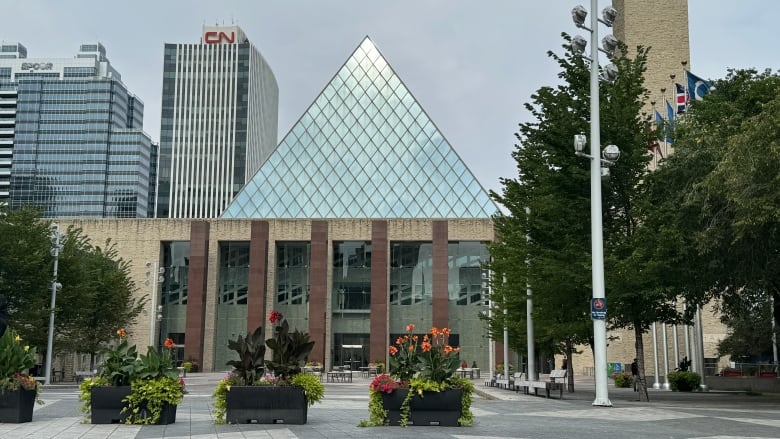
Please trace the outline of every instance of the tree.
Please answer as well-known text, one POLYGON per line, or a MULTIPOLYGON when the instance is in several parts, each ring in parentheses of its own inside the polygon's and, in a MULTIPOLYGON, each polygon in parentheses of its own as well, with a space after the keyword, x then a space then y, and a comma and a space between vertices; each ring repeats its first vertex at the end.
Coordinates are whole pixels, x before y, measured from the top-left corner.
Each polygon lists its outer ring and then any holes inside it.
POLYGON ((772 313, 776 323, 780 315, 780 199, 777 189, 780 185, 780 77, 767 71, 762 73, 751 70, 731 70, 726 79, 716 82, 716 87, 701 101, 694 102, 689 111, 676 124, 675 154, 663 162, 659 170, 647 179, 647 223, 659 226, 657 252, 667 257, 665 273, 658 277, 667 287, 676 287, 689 304, 698 306, 712 299, 719 299, 719 309, 734 330, 747 315, 759 307, 758 297, 774 297, 775 308, 772 313))
MULTIPOLYGON (((135 299, 133 295, 136 289, 130 275, 128 262, 120 258, 114 245, 107 241, 105 248, 94 246, 81 230, 70 227, 62 239, 63 248, 58 259, 58 281, 63 287, 58 291, 55 312, 55 351, 94 353, 101 344, 111 339, 118 328, 131 324, 144 306, 145 298, 135 299)), ((53 259, 50 251, 49 228, 51 221, 42 220, 39 212, 25 209, 11 211, 6 209, 0 212, 0 282, 0 291, 8 300, 9 324, 31 345, 44 352, 47 345, 53 270, 53 259)))
MULTIPOLYGON (((572 145, 574 135, 588 131, 590 112, 589 67, 581 57, 568 50, 563 57, 547 52, 561 67, 561 86, 540 88, 526 105, 535 121, 521 124, 516 135, 519 143, 512 155, 518 166, 518 178, 500 180, 504 187, 501 194, 491 194, 509 213, 495 217, 498 240, 490 248, 492 258, 491 267, 505 283, 493 286, 502 300, 507 291, 523 292, 528 284, 533 291, 535 334, 537 338, 552 345, 571 360, 574 346, 585 343, 592 344, 592 322, 590 318, 591 279, 589 167, 587 161, 575 156, 572 145)), ((622 55, 614 60, 621 72, 616 83, 603 85, 600 100, 602 112, 601 133, 604 144, 619 144, 622 152, 621 161, 611 168, 612 176, 604 188, 604 228, 608 250, 616 260, 636 226, 633 209, 637 188, 646 171, 649 120, 640 116, 640 109, 647 92, 642 85, 647 50, 639 47, 635 60, 622 55)), ((525 307, 518 305, 507 309, 509 321, 525 323, 525 307)), ((572 373, 568 390, 573 391, 572 373)), ((502 319, 500 310, 494 320, 502 319)), ((572 370, 572 360, 567 365, 572 370)))

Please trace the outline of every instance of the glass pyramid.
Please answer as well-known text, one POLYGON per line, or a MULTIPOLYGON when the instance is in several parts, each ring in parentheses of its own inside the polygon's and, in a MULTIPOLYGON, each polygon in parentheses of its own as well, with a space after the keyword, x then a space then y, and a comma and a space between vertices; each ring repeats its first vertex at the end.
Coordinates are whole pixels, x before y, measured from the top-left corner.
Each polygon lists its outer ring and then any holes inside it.
POLYGON ((488 218, 499 209, 424 111, 371 41, 366 37, 253 177, 241 190, 223 214, 223 218, 469 218, 488 218))

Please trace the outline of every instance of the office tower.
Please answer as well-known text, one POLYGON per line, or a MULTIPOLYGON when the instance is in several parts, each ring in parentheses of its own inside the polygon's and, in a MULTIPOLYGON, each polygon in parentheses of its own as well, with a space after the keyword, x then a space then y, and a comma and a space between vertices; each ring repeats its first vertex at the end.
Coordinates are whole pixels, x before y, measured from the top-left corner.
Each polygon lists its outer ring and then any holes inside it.
POLYGON ((237 193, 276 147, 278 110, 278 89, 274 75, 267 63, 238 26, 204 26, 201 41, 197 44, 165 44, 160 143, 160 163, 156 217, 187 218, 211 218, 219 216, 237 193))
POLYGON ((151 161, 152 147, 151 138, 142 131, 143 103, 129 92, 106 57, 105 49, 100 43, 82 44, 76 57, 72 59, 28 59, 26 49, 20 44, 2 44, 0 51, 0 194, 13 209, 28 206, 42 209, 44 217, 108 217, 123 218, 146 217, 148 213, 150 175, 155 164, 151 161))

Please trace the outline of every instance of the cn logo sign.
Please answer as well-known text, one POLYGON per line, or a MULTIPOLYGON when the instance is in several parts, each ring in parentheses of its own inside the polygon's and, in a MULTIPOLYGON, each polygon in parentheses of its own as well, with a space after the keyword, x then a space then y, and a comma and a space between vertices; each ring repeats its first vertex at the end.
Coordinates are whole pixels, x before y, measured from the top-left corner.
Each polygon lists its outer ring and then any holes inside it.
POLYGON ((227 43, 235 43, 235 32, 226 33, 219 31, 209 31, 204 33, 204 42, 208 44, 227 43))

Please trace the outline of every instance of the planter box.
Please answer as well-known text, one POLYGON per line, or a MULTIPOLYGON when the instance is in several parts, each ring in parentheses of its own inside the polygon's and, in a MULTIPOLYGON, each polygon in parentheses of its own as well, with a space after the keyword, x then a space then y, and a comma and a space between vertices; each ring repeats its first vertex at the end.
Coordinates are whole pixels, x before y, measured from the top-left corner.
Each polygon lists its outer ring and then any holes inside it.
POLYGON ((226 422, 239 424, 249 423, 272 424, 276 423, 293 424, 305 424, 307 420, 307 412, 308 406, 303 388, 297 387, 254 386, 231 386, 226 398, 226 422))
MULTIPOLYGON (((417 426, 459 426, 458 420, 461 416, 462 408, 462 389, 449 389, 441 392, 424 392, 422 397, 414 395, 410 402, 410 414, 406 424, 417 426)), ((382 392, 383 408, 388 411, 388 418, 390 425, 400 425, 401 415, 401 406, 408 392, 407 388, 399 388, 389 394, 382 392)))
POLYGON ((18 423, 31 422, 35 400, 35 390, 28 390, 21 388, 15 390, 6 390, 0 394, 0 422, 5 423, 18 423))
POLYGON ((120 412, 126 405, 122 400, 131 394, 131 386, 101 386, 92 388, 91 397, 91 424, 103 424, 124 423, 127 415, 120 412))
MULTIPOLYGON (((177 405, 173 405, 166 403, 164 403, 161 409, 160 417, 159 418, 155 425, 165 425, 175 423, 176 417, 177 405)), ((152 416, 145 407, 140 407, 139 414, 141 418, 146 418, 152 416)))

